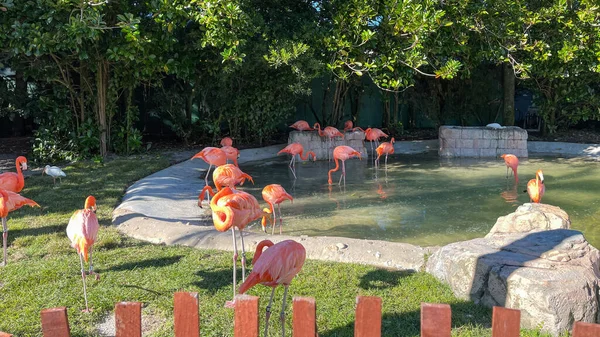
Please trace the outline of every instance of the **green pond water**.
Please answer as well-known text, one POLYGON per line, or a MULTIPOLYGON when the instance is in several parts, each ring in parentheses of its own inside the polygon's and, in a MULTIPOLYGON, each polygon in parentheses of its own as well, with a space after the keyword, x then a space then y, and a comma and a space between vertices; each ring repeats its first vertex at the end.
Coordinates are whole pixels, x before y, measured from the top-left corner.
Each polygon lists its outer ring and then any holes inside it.
MULTIPOLYGON (((255 195, 262 205, 261 189, 268 184, 279 183, 295 198, 293 204, 288 201, 281 204, 283 219, 283 233, 288 235, 335 236, 403 242, 426 246, 439 245, 486 236, 498 217, 513 212, 518 206, 530 201, 525 191, 527 181, 535 177, 537 169, 543 169, 546 189, 542 202, 560 207, 570 215, 573 229, 581 230, 589 242, 596 247, 600 247, 600 162, 570 158, 536 157, 521 160, 519 168, 519 183, 515 186, 513 177, 506 178, 506 167, 502 159, 443 159, 435 155, 398 155, 389 157, 387 171, 383 169, 383 159, 379 171, 374 169, 372 159, 363 160, 353 159, 346 161, 346 187, 337 184, 341 170, 333 173, 334 186, 327 185, 327 172, 335 164, 324 161, 296 163, 296 181, 287 165, 289 156, 259 163, 242 165, 240 169, 254 177, 255 185, 247 184, 241 188, 255 195)), ((260 231, 260 225, 252 225, 249 231, 260 231)))

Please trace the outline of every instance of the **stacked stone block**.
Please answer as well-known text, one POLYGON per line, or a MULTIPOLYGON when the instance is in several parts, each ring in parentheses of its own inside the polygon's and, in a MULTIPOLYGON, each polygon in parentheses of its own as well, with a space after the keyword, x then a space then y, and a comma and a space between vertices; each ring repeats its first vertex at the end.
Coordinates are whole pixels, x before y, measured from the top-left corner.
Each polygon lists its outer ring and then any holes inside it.
POLYGON ((496 157, 505 154, 513 154, 519 157, 528 157, 527 140, 527 131, 517 127, 506 127, 499 129, 484 127, 441 126, 439 130, 439 140, 440 144, 439 155, 442 157, 496 157))
POLYGON ((344 138, 336 137, 330 143, 327 137, 320 137, 317 131, 293 131, 289 133, 288 144, 297 142, 303 146, 305 152, 312 151, 316 154, 317 160, 327 160, 328 156, 327 152, 330 152, 329 156, 333 159, 333 149, 338 146, 343 145, 349 146, 360 152, 363 158, 367 158, 367 152, 364 143, 365 135, 362 131, 344 132, 344 138), (328 149, 330 145, 332 149, 328 149))

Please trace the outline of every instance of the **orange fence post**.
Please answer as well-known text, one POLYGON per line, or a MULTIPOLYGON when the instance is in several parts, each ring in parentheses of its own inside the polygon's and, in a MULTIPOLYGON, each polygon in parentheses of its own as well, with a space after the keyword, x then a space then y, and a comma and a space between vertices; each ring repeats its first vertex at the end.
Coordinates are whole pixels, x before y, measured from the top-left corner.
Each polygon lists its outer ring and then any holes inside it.
POLYGON ((197 292, 176 292, 174 296, 174 331, 176 337, 200 337, 199 326, 199 301, 197 292))
POLYGON ((447 304, 443 304, 421 303, 421 337, 451 337, 451 307, 447 304))
POLYGON ((316 322, 316 303, 314 298, 306 297, 293 297, 293 337, 317 337, 316 322))
POLYGON ((577 322, 574 324, 573 331, 573 337, 595 337, 600 336, 600 324, 581 322, 577 322))
POLYGON ((258 312, 259 306, 259 297, 244 295, 236 295, 235 299, 234 328, 234 337, 259 337, 259 316, 258 312))
POLYGON ((66 307, 60 307, 56 308, 45 309, 41 311, 41 316, 42 332, 44 337, 70 337, 70 331, 67 314, 66 307))
POLYGON ((120 302, 115 305, 115 315, 116 337, 141 337, 141 303, 137 302, 120 302))
POLYGON ((381 332, 382 306, 382 301, 380 297, 370 296, 358 296, 357 301, 356 314, 354 332, 354 337, 381 337, 381 332))
POLYGON ((520 310, 506 308, 502 307, 495 306, 493 307, 492 330, 492 337, 520 337, 520 310))

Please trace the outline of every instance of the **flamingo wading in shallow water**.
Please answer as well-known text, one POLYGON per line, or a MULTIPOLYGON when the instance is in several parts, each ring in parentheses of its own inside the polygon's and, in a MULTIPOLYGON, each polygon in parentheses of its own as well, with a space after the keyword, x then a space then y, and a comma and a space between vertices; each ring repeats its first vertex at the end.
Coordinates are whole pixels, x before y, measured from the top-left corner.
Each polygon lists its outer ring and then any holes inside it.
POLYGON ((0 266, 5 266, 7 263, 7 254, 8 232, 7 218, 9 213, 20 208, 25 205, 40 207, 36 202, 30 199, 24 197, 14 192, 0 189, 0 217, 2 221, 3 233, 3 261, 0 266))
POLYGON ((316 161, 316 154, 312 151, 305 152, 305 156, 303 156, 304 149, 302 145, 296 142, 288 145, 283 149, 278 152, 277 155, 284 153, 289 153, 292 157, 290 161, 289 167, 293 174, 295 179, 297 178, 295 171, 295 159, 296 155, 299 155, 301 160, 305 160, 309 158, 309 155, 312 155, 313 161, 316 161))
POLYGON ((89 263, 89 275, 95 274, 97 280, 99 279, 99 275, 93 271, 92 247, 96 240, 99 228, 99 224, 96 215, 96 199, 92 196, 88 196, 85 201, 84 209, 75 211, 70 219, 66 229, 67 235, 71 242, 71 246, 76 249, 80 260, 82 281, 83 283, 84 296, 86 308, 83 312, 89 312, 85 279, 85 274, 84 261, 89 263))
POLYGON ((536 172, 536 178, 530 180, 527 184, 527 188, 526 190, 530 198, 530 201, 536 203, 540 203, 543 196, 545 192, 544 177, 541 169, 536 172))
MULTIPOLYGON (((209 168, 207 171, 205 178, 205 186, 208 186, 208 179, 212 165, 219 166, 226 164, 227 158, 226 153, 222 150, 218 148, 212 147, 206 147, 198 153, 191 158, 192 160, 196 158, 202 158, 205 162, 209 164, 209 168)), ((207 197, 208 200, 208 194, 207 197)))
POLYGON ((508 178, 509 167, 511 170, 512 168, 513 175, 514 173, 515 182, 518 182, 518 178, 517 169, 519 164, 519 160, 518 159, 515 155, 511 154, 502 154, 500 157, 504 159, 507 169, 506 178, 508 178))
POLYGON ((379 160, 382 155, 385 154, 385 167, 387 171, 387 163, 388 155, 394 153, 394 147, 393 145, 395 141, 395 140, 392 136, 392 139, 388 142, 384 142, 379 145, 376 150, 377 156, 375 163, 376 169, 379 164, 379 160))
POLYGON ((18 156, 15 161, 16 168, 16 172, 8 172, 0 174, 0 188, 5 190, 17 193, 21 192, 24 186, 24 179, 23 175, 22 170, 27 170, 27 159, 22 156, 18 156))
MULTIPOLYGON (((274 209, 274 205, 276 204, 279 212, 280 234, 282 233, 282 219, 280 205, 283 201, 288 200, 293 201, 293 197, 289 194, 286 191, 281 185, 277 184, 271 184, 264 187, 262 191, 262 196, 265 201, 270 205, 271 209, 271 213, 273 214, 273 218, 272 235, 274 234, 274 229, 277 222, 277 216, 274 209)), ((266 234, 266 228, 263 222, 263 230, 266 234)))
POLYGON ((355 156, 362 160, 360 152, 359 152, 348 146, 342 145, 343 146, 338 146, 334 149, 333 156, 335 161, 336 167, 328 171, 328 184, 330 185, 332 184, 331 173, 337 171, 339 168, 339 163, 338 159, 342 161, 342 173, 340 177, 339 183, 340 185, 343 177, 345 185, 345 160, 349 159, 355 156))
POLYGON ((364 130, 365 134, 365 139, 371 142, 371 154, 374 155, 373 152, 373 141, 375 141, 375 147, 378 147, 379 143, 379 138, 383 137, 386 138, 389 136, 386 134, 381 130, 377 128, 366 128, 368 129, 364 130))
POLYGON ((240 287, 240 293, 242 294, 259 283, 272 288, 270 299, 266 309, 265 336, 268 336, 268 331, 269 321, 275 288, 280 285, 284 286, 284 293, 280 318, 282 329, 282 336, 285 336, 285 308, 288 289, 291 282, 301 269, 304 263, 306 256, 306 250, 301 244, 292 240, 288 240, 282 241, 274 245, 270 240, 263 240, 258 245, 253 260, 254 267, 248 278, 240 287), (268 247, 264 254, 262 250, 264 247, 268 247))
POLYGON ((290 127, 295 129, 299 131, 312 131, 315 129, 311 128, 310 128, 309 124, 306 121, 302 120, 298 120, 298 121, 289 126, 290 127))
MULTIPOLYGON (((270 220, 270 209, 266 209, 269 213, 261 209, 255 197, 245 192, 232 189, 229 187, 225 187, 220 191, 211 199, 210 204, 212 211, 212 217, 215 228, 221 232, 231 229, 232 233, 234 253, 233 258, 233 296, 235 300, 236 286, 236 267, 238 254, 235 228, 239 229, 242 246, 242 255, 241 259, 242 265, 242 279, 245 280, 245 266, 246 262, 245 255, 245 251, 242 231, 251 222, 263 217, 263 223, 265 223, 267 216, 270 220)), ((233 307, 234 300, 226 302, 226 307, 233 307)))
MULTIPOLYGON (((254 185, 254 182, 251 176, 243 172, 236 166, 232 164, 226 164, 216 168, 213 172, 213 181, 217 190, 217 192, 223 189, 223 187, 229 187, 235 189, 236 184, 242 185, 246 180, 250 180, 254 185)), ((198 206, 202 207, 201 204, 203 192, 208 192, 210 196, 214 196, 216 194, 209 185, 206 185, 200 193, 198 197, 198 206)))

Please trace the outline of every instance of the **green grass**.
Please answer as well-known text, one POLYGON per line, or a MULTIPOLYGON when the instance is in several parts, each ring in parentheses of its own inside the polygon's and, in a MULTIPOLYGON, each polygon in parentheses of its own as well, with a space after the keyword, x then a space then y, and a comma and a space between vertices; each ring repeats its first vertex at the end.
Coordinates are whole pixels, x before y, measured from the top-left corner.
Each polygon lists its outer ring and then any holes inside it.
MULTIPOLYGON (((156 155, 112 160, 104 164, 78 163, 65 169, 68 176, 60 185, 53 187, 51 178, 39 176, 28 177, 22 194, 38 202, 42 209, 25 208, 9 214, 9 250, 8 265, 0 270, 0 330, 20 336, 41 336, 40 311, 45 308, 67 306, 72 336, 95 336, 98 323, 114 308, 117 301, 139 301, 144 303, 143 316, 156 319, 152 336, 172 336, 172 298, 174 291, 198 291, 200 298, 201 336, 232 336, 233 311, 222 306, 231 297, 231 253, 151 244, 125 237, 110 225, 111 214, 129 184, 138 179, 167 166, 169 161, 156 155), (80 312, 84 307, 78 258, 65 233, 69 217, 77 209, 82 208, 85 197, 91 194, 96 196, 101 227, 94 251, 94 266, 101 276, 101 281, 87 280, 89 302, 94 312, 86 314, 80 312)), ((428 274, 384 270, 369 266, 320 262, 308 260, 290 288, 289 307, 293 296, 308 296, 316 298, 319 335, 323 337, 352 336, 356 295, 372 295, 383 297, 383 336, 419 336, 420 302, 448 303, 452 306, 453 336, 490 336, 491 310, 455 298, 450 289, 428 274)), ((280 325, 278 318, 283 290, 278 288, 273 310, 271 336, 280 336, 280 325)), ((261 322, 271 289, 259 285, 248 292, 261 298, 261 322)), ((287 333, 291 336, 291 310, 287 310, 287 333)), ((523 331, 523 336, 542 336, 536 332, 523 331)))

